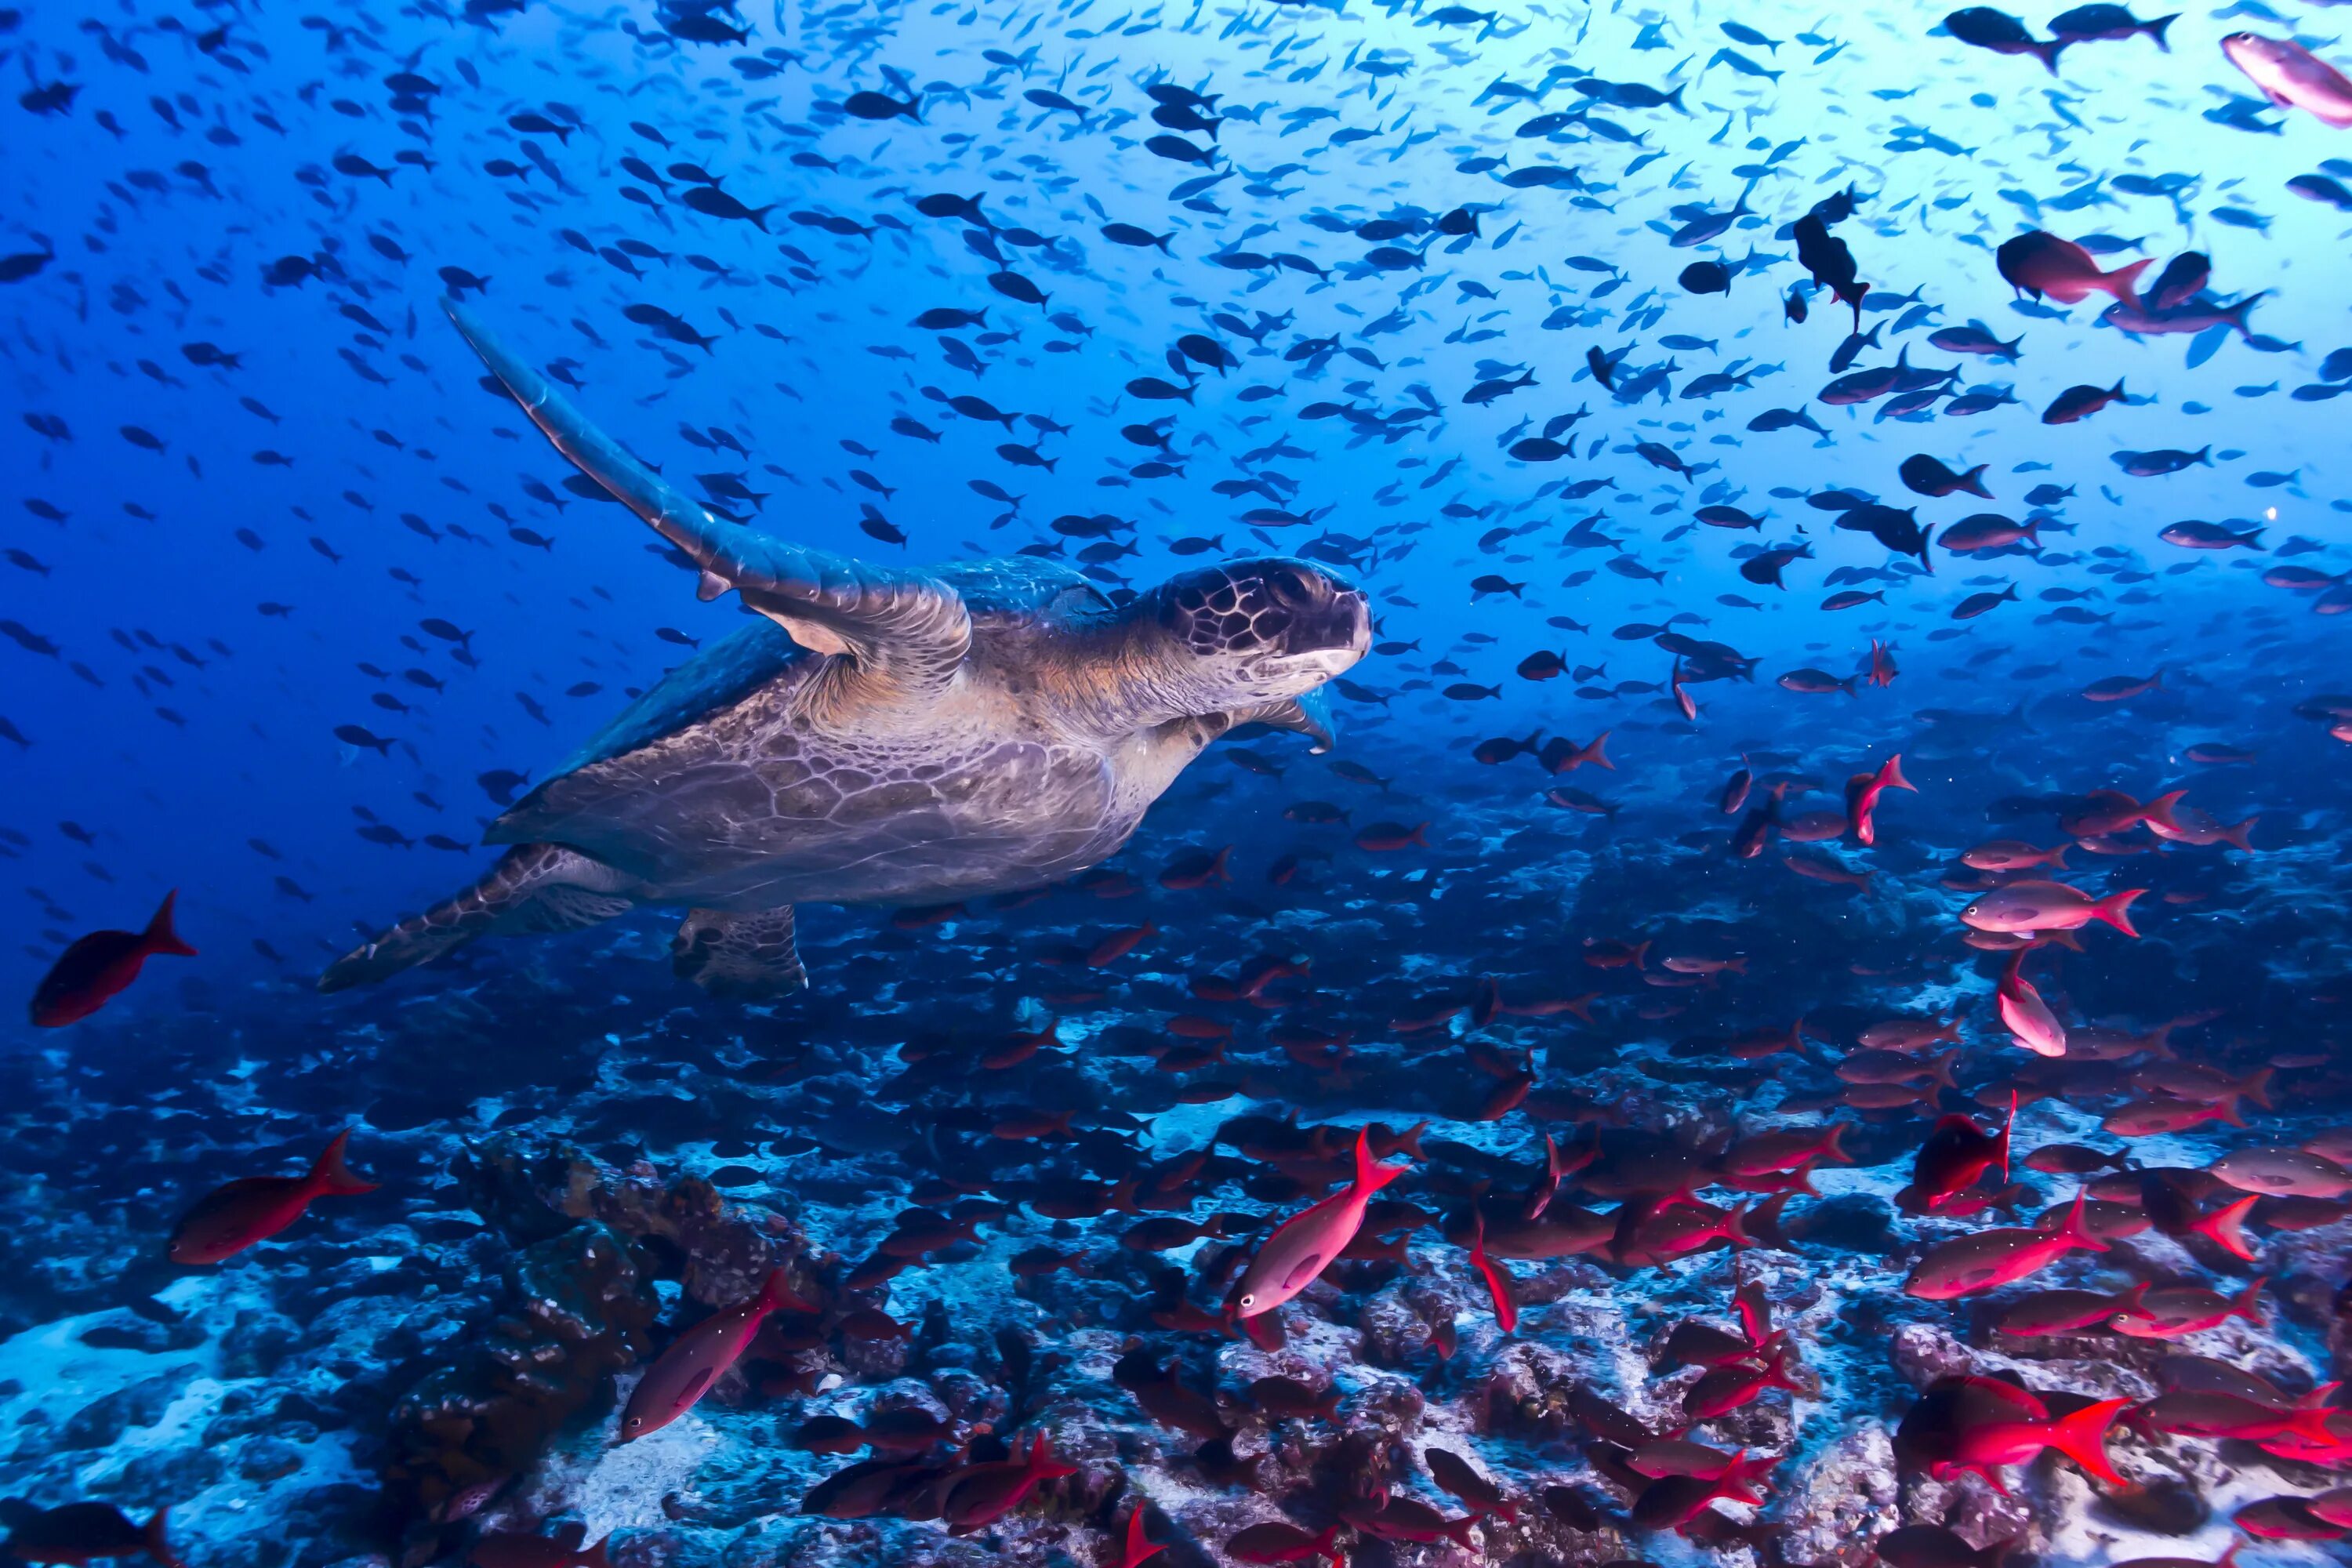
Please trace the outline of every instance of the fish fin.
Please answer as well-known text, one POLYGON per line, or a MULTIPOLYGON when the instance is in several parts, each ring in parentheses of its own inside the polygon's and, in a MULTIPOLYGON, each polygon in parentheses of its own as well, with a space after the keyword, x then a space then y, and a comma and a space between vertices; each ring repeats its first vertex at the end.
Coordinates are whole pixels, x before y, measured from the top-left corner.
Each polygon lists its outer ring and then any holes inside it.
POLYGON ((2260 1306, 2260 1296, 2267 1282, 2267 1276, 2257 1276, 2240 1295, 2232 1308, 2236 1314, 2250 1322, 2259 1325, 2261 1321, 2260 1306))
POLYGON ((1612 731, 1603 730, 1584 750, 1584 760, 1611 771, 1617 771, 1613 763, 1606 755, 1604 744, 1612 731))
POLYGON ((2248 1074, 2239 1086, 2237 1091, 2240 1097, 2251 1100, 2265 1110, 2274 1109, 2268 1094, 2268 1087, 2274 1069, 2265 1065, 2248 1074))
POLYGON ((176 893, 175 889, 166 894, 143 933, 142 943, 149 954, 197 955, 197 951, 184 942, 174 931, 173 920, 176 893))
POLYGON ((2095 1476, 2113 1485, 2125 1486, 2130 1484, 2112 1468, 2105 1449, 2105 1438, 2119 1414, 2132 1403, 2129 1399, 2118 1398, 2095 1403, 2050 1424, 2043 1440, 2095 1476))
POLYGON ((676 975, 694 982, 714 996, 740 1000, 768 1000, 805 988, 809 981, 796 951, 794 908, 787 904, 762 910, 738 912, 698 908, 691 910, 672 940, 672 968, 676 975))
POLYGON ((2223 830, 2221 836, 2221 839, 2244 852, 2252 853, 2252 847, 2250 842, 2251 831, 2260 819, 2260 816, 2256 815, 2223 830))
POLYGON ((2092 917, 2111 926, 2129 937, 2137 938, 2140 934, 2131 923, 2127 912, 2129 905, 2147 890, 2144 889, 2128 889, 2106 898, 2095 900, 2091 910, 2092 917))
POLYGON ((611 1537, 607 1535, 580 1551, 576 1559, 576 1568, 612 1568, 608 1552, 611 1537))
POLYGON ((318 1158, 310 1175, 310 1184, 318 1194, 331 1195, 360 1195, 378 1190, 380 1184, 359 1179, 350 1172, 344 1163, 345 1151, 351 1132, 348 1129, 334 1138, 318 1158))

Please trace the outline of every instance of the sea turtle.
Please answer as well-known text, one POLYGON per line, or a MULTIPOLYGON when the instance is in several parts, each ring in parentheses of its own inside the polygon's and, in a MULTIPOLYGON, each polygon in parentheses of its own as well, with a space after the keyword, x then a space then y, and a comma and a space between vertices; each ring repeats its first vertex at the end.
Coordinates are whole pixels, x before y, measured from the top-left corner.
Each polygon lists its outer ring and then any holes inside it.
POLYGON ((1034 556, 899 570, 805 548, 715 517, 595 428, 461 304, 443 302, 457 329, 561 454, 636 512, 699 570, 699 598, 735 591, 758 616, 666 676, 488 828, 487 842, 515 846, 474 885, 340 958, 319 980, 329 992, 380 980, 482 936, 583 928, 643 905, 687 908, 672 946, 674 969, 718 995, 773 996, 807 984, 793 942, 795 903, 926 904, 1042 885, 1099 863, 1125 843, 1150 805, 1210 741, 1246 722, 1299 731, 1329 746, 1318 689, 1363 657, 1370 632, 1364 594, 1323 567, 1286 557, 1241 560, 1184 574, 1118 606, 1076 572, 1034 556))

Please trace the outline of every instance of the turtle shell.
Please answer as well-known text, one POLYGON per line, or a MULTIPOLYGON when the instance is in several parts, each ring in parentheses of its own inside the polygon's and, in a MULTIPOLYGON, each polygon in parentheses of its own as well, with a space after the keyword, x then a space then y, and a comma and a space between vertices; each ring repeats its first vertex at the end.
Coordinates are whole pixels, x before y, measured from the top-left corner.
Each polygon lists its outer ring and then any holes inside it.
MULTIPOLYGON (((709 714, 739 702, 810 655, 771 619, 750 615, 746 625, 703 647, 614 717, 541 783, 545 784, 686 729, 709 714)), ((1066 566, 1034 556, 950 563, 932 574, 961 596, 974 618, 1064 620, 1097 618, 1112 609, 1108 599, 1085 577, 1066 566)))

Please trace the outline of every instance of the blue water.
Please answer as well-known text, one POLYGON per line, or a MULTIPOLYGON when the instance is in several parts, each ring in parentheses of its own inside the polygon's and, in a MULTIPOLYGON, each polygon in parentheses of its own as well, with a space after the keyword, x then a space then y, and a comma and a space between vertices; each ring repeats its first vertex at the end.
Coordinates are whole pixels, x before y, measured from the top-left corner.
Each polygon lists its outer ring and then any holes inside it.
MULTIPOLYGON (((2053 844, 2066 799, 2177 791, 2252 847, 2161 845, 2141 826, 2069 852, 2082 888, 2144 887, 2137 943, 2095 925, 2032 966, 2072 1020, 2145 1026, 2200 1015, 2194 1054, 2234 1073, 2284 1057, 2298 1111, 2340 1107, 2351 503, 2339 498, 2347 143, 2306 110, 2266 103, 2218 45, 2243 26, 2343 59, 2322 10, 2251 1, 2065 50, 2058 69, 1963 45, 1926 12, 1244 5, 475 5, 9 9, 0 304, 12 395, 0 600, 0 847, 13 890, 0 992, 26 997, 76 936, 141 926, 170 889, 195 958, 160 957, 99 1016, 59 1035, 9 1026, 26 1125, 91 1114, 132 1169, 106 1175, 47 1142, 14 1161, 54 1239, 102 1208, 106 1248, 140 1249, 213 1182, 285 1170, 355 1121, 409 1141, 352 1156, 424 1192, 461 1136, 520 1125, 678 1172, 814 1111, 721 1097, 695 1131, 567 1122, 561 1100, 619 1063, 697 1074, 725 1055, 1069 1022, 1070 1039, 1156 1033, 1200 978, 1272 952, 1311 961, 1289 1004, 1353 1041, 1367 1077, 1317 1088, 1235 1004, 1237 1100, 1189 1110, 1144 1067, 1088 1080, 1080 1125, 1304 1108, 1309 1120, 1469 1118, 1490 1079, 1394 1025, 1500 976, 1503 998, 1603 992, 1598 1032, 1540 1018, 1500 1025, 1546 1090, 1574 1092, 1612 1058, 1814 1016, 1841 1046, 1874 1016, 1965 1010, 1971 1056, 1946 1110, 1999 1106, 2021 1058, 1992 1016, 1993 957, 1961 943, 1967 848, 1993 837, 2053 844), (1336 751, 1278 733, 1219 742, 1190 768, 1110 868, 1133 881, 927 923, 872 909, 805 908, 808 994, 748 1014, 668 974, 669 915, 641 911, 588 935, 485 942, 379 989, 320 1000, 311 983, 331 958, 480 873, 499 769, 533 783, 690 649, 739 626, 625 510, 581 490, 442 313, 447 269, 481 321, 668 480, 785 540, 896 565, 1044 552, 1118 598, 1225 555, 1298 554, 1364 586, 1379 647, 1330 689, 1336 751), (2112 296, 2035 303, 2002 279, 1995 249, 2032 229, 2084 242, 2102 268, 2204 253, 2212 306, 2259 297, 2243 326, 2132 336, 2099 320, 2112 296), (1955 371, 1914 413, 1820 400, 1853 314, 1807 274, 1788 226, 1843 191, 1868 343, 1839 365, 1955 371), (1717 798, 1743 766, 1795 816, 1897 752, 1916 792, 1884 798, 1875 845, 1772 837, 1742 859, 1717 798), (1855 497, 1912 510, 1930 539, 1977 512, 2040 523, 2026 543, 1916 558, 1835 522, 1855 497), (1613 771, 1474 759, 1480 742, 1606 732, 1613 771), (1981 476, 1990 499, 1914 494, 1896 468, 1916 453, 1981 476), (1176 892, 1155 880, 1181 855, 1232 846, 1231 882, 1176 892), (1683 688, 1676 637, 1724 645, 1753 667, 1683 688), (1096 970, 1057 960, 1150 919, 1135 960, 1096 970), (1929 343, 1970 321, 2022 344, 2012 363, 1929 343), (2042 419, 2070 386, 2126 392, 2080 423, 2042 419), (1586 946, 1650 938, 1646 968, 1596 969, 1586 946), (1739 574, 1759 548, 1804 545, 1774 587, 1739 574), (1748 956, 1696 990, 1662 958, 1748 956), (2192 550, 2160 536, 2189 519, 2247 540, 2192 550), (1693 293, 1677 275, 1706 259, 1733 268, 1727 292, 1693 293), (1185 333, 1213 339, 1234 364, 1169 359, 1185 333), (2187 467, 2136 478, 2116 455, 2168 450, 2187 467), (1210 100, 1152 123, 1154 83, 1210 100), (1677 247, 1676 230, 1743 204, 1717 238, 1677 247), (1355 837, 1380 821, 1426 841, 1376 852, 1355 837), (918 106, 878 121, 844 111, 860 92, 918 106), (2083 695, 2114 677, 2160 677, 2118 702, 2083 695), (1706 526, 1700 507, 1741 508, 1761 531, 1706 526), (970 395, 1015 416, 1011 429, 946 405, 970 395), (947 331, 912 324, 940 307, 987 312, 947 331), (976 196, 980 222, 914 204, 976 196)), ((1633 1122, 1770 1113, 1769 1082, 1677 1089, 1671 1064, 1633 1122)), ((5 1306, 12 1332, 110 1306, 79 1264, 5 1306)), ((795 1219, 855 1259, 863 1221, 847 1175, 795 1219)), ((1936 1103, 1872 1118, 1892 1190, 1936 1103)), ((225 1479, 202 1484, 205 1563, 240 1561, 225 1479)), ((2117 1082, 2049 1102, 2073 1137, 2133 1091, 2117 1082)), ((2185 1133, 2173 1165, 2310 1131, 2185 1133)), ((47 1507, 72 1483, 37 1442, 9 1462, 47 1507)), ((836 1070, 881 1086, 898 1069, 877 1051, 836 1070)), ((1520 1120, 1499 1145, 1521 1167, 1541 1123, 1520 1120)), ((276 1537, 273 1562, 337 1560, 276 1537)), ((111 1490, 133 1515, 179 1498, 111 1490)))

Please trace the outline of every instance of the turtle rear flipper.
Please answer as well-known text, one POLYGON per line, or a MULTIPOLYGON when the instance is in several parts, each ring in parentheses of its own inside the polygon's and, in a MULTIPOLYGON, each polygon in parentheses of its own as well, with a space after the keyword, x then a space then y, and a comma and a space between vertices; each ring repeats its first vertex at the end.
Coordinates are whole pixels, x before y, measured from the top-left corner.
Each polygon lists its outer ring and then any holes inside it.
POLYGON ((770 1000, 804 988, 809 982, 796 951, 794 908, 789 904, 764 910, 740 912, 692 909, 673 939, 673 970, 679 977, 692 981, 714 996, 737 1000, 770 1000))
POLYGON ((606 889, 619 879, 611 868, 565 847, 535 843, 512 848, 476 883, 423 913, 404 921, 331 963, 317 981, 320 991, 332 992, 380 981, 404 970, 432 961, 482 935, 541 933, 583 929, 633 908, 630 899, 606 889))
POLYGON ((588 421, 547 379, 505 347, 468 308, 454 299, 444 299, 445 311, 493 374, 561 454, 641 517, 701 571, 698 597, 711 601, 732 588, 753 609, 782 626, 798 644, 816 653, 849 655, 866 723, 875 698, 925 703, 947 691, 971 646, 971 618, 962 597, 950 584, 933 574, 877 565, 779 540, 746 525, 725 524, 588 421))

